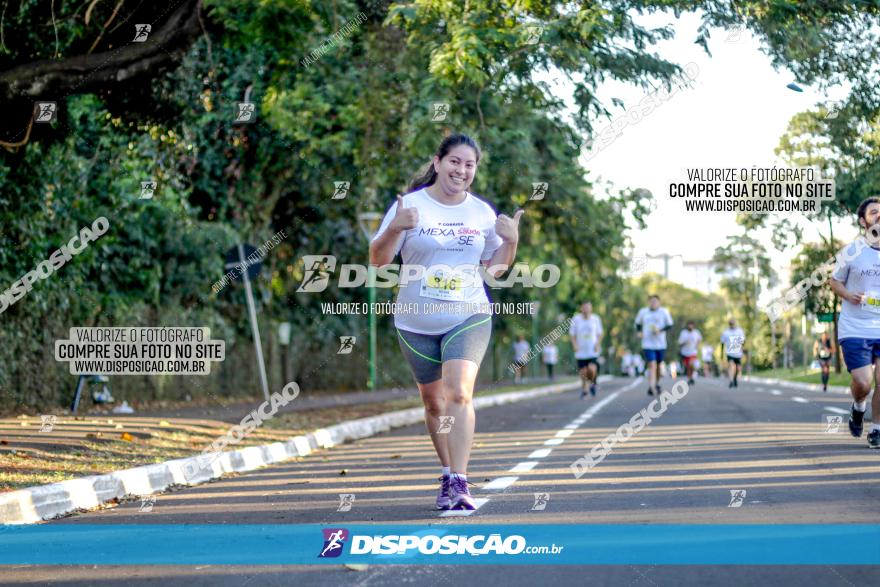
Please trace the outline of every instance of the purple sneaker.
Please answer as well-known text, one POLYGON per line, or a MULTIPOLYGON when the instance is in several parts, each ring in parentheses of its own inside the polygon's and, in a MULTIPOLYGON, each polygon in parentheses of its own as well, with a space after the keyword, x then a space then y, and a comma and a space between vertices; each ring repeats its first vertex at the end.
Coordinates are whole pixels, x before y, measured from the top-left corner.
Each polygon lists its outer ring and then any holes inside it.
POLYGON ((467 481, 456 476, 451 477, 450 490, 451 504, 450 509, 469 510, 475 510, 476 506, 469 492, 467 481))
POLYGON ((444 510, 450 509, 451 502, 450 499, 450 475, 442 475, 439 479, 441 483, 439 491, 436 500, 436 505, 437 509, 444 510))

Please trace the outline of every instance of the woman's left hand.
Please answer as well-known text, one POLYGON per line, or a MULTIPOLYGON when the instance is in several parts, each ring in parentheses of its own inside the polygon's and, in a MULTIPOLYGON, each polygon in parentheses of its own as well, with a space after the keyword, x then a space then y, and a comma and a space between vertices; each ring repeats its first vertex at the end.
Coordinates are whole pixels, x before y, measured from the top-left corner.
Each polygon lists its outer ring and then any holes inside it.
POLYGON ((514 243, 518 243, 518 227, 521 216, 525 213, 523 209, 517 210, 512 218, 502 213, 496 218, 495 229, 496 234, 505 242, 514 243))

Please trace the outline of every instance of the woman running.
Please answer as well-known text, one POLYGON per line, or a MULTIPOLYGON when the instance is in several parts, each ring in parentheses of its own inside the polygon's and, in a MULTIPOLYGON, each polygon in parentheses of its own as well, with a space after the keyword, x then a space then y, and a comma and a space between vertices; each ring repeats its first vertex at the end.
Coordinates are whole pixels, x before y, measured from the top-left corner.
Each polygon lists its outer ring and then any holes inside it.
POLYGON ((830 376, 830 366, 833 353, 835 349, 834 344, 826 331, 822 333, 820 339, 814 342, 814 355, 819 362, 821 367, 821 378, 823 386, 823 391, 827 393, 827 387, 830 376))
POLYGON ((481 155, 480 149, 474 140, 464 134, 453 134, 445 138, 423 173, 412 181, 405 196, 397 195, 397 201, 388 211, 370 247, 370 263, 379 267, 389 264, 399 251, 404 265, 423 269, 421 277, 400 283, 396 306, 411 311, 395 313, 394 321, 400 346, 411 367, 425 407, 425 422, 441 464, 440 488, 436 501, 438 509, 476 509, 468 488, 467 471, 475 428, 475 417, 472 401, 473 388, 491 335, 491 310, 478 269, 481 262, 491 269, 490 274, 497 277, 514 261, 518 240, 518 223, 523 212, 519 209, 513 218, 496 214, 490 205, 467 191, 474 179, 481 155))

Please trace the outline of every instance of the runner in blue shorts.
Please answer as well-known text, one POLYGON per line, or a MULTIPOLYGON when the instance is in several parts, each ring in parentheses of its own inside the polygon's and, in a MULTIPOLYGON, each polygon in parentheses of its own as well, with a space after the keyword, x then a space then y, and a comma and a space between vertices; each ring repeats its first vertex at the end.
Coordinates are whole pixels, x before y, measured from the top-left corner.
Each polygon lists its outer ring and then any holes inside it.
POLYGON ((413 180, 406 195, 397 197, 397 201, 388 211, 370 247, 370 263, 379 266, 388 265, 399 252, 404 266, 399 273, 401 280, 396 307, 410 309, 395 314, 394 321, 400 346, 411 367, 425 407, 425 422, 441 464, 440 489, 435 503, 439 509, 476 509, 468 488, 467 469, 474 436, 475 418, 472 400, 474 384, 491 335, 491 312, 482 279, 477 270, 481 263, 490 268, 490 274, 498 276, 515 261, 521 210, 512 217, 497 215, 489 204, 467 191, 473 181, 481 154, 476 142, 466 135, 454 134, 444 139, 423 174, 413 180), (421 269, 420 276, 403 282, 408 268, 421 269))
POLYGON ((660 374, 660 365, 664 362, 667 345, 666 338, 666 331, 672 327, 673 323, 670 313, 660 305, 659 295, 650 295, 648 307, 641 308, 635 319, 635 326, 642 341, 642 348, 647 367, 649 386, 647 393, 652 396, 655 392, 660 395, 661 389, 659 384, 660 374))
POLYGON ((849 427, 851 434, 858 439, 862 433, 868 397, 875 388, 871 406, 873 423, 868 438, 869 448, 880 448, 880 394, 876 389, 876 378, 880 373, 880 238, 880 197, 870 197, 861 202, 857 210, 858 223, 865 233, 838 254, 830 282, 832 291, 843 300, 838 325, 838 340, 851 381, 850 389, 853 397, 849 427))

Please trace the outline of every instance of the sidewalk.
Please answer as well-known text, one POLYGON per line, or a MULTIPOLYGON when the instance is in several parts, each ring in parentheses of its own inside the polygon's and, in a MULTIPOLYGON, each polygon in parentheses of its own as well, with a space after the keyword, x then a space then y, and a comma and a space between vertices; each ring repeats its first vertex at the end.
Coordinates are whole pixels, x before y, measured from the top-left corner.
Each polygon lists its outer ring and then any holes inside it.
MULTIPOLYGON (((135 415, 56 417, 54 421, 32 416, 0 420, 0 523, 26 523, 57 516, 83 508, 87 509, 127 495, 148 495, 178 484, 200 483, 230 472, 242 471, 308 454, 315 450, 370 435, 395 427, 417 423, 423 419, 422 403, 415 390, 390 390, 377 396, 366 392, 312 398, 310 409, 301 407, 307 403, 303 392, 289 406, 238 442, 227 447, 227 453, 193 478, 184 478, 184 465, 230 430, 229 422, 204 418, 182 418, 135 415)), ((517 386, 507 385, 478 390, 475 394, 474 407, 484 407, 576 388, 576 378, 568 377, 548 385, 546 381, 517 386)), ((227 414, 235 424, 257 406, 249 403, 238 415, 227 414)))

